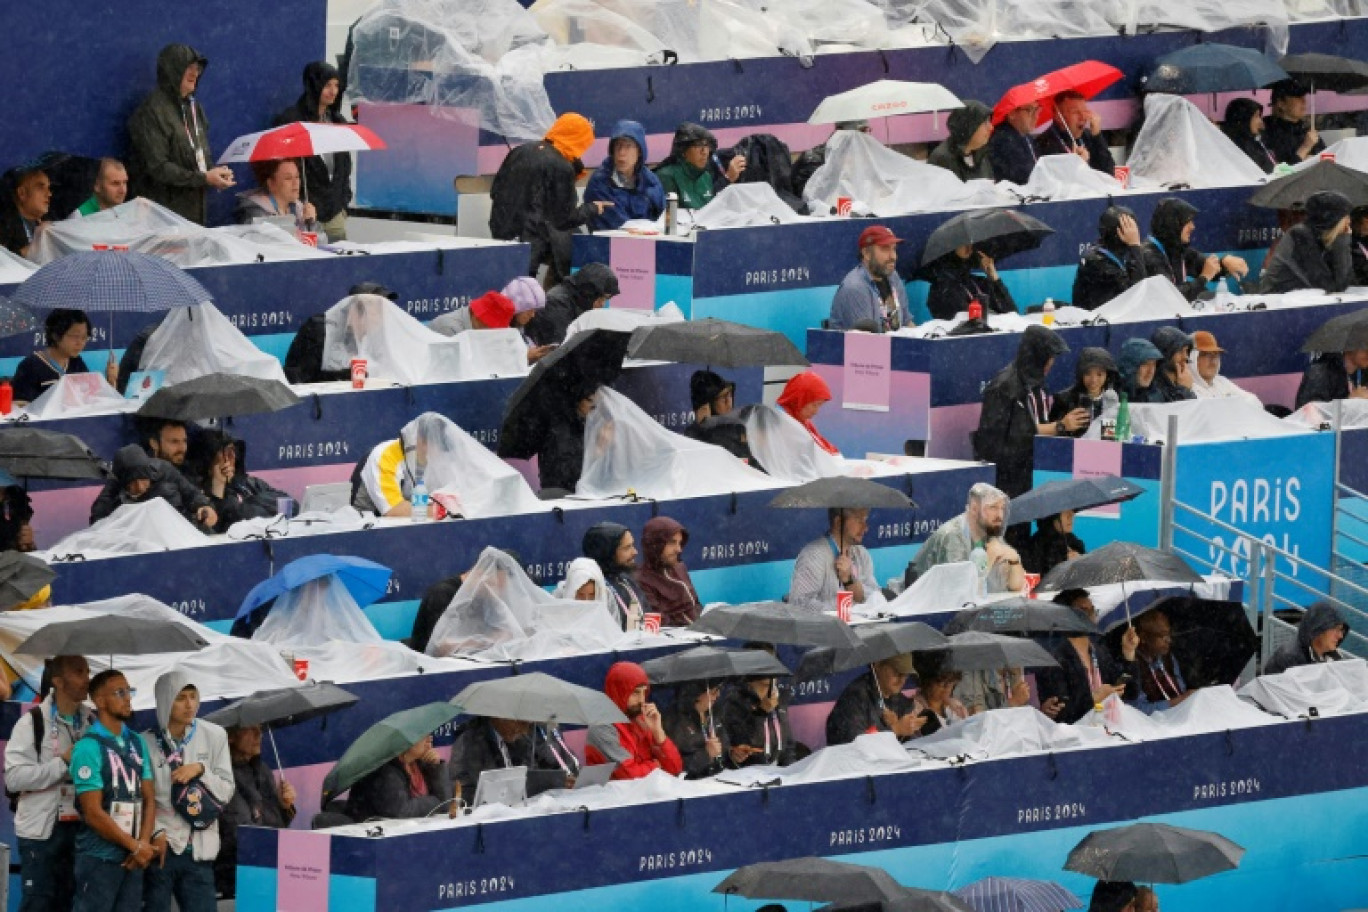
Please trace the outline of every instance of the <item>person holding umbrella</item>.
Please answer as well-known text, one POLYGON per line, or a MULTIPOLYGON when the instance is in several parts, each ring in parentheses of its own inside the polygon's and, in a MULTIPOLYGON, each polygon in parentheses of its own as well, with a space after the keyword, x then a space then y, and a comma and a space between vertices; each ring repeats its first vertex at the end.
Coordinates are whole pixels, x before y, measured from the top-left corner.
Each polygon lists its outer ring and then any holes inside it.
MULTIPOLYGON (((46 347, 23 358, 15 370, 12 381, 14 401, 16 405, 25 405, 35 400, 45 391, 68 374, 89 373, 90 369, 81 356, 91 337, 92 329, 89 317, 81 310, 58 308, 49 312, 45 320, 44 328, 46 347)), ((112 385, 117 378, 118 367, 111 357, 106 364, 106 378, 112 385)))
MULTIPOLYGON (((1052 652, 1060 667, 1042 669, 1037 676, 1041 712, 1060 723, 1071 724, 1087 716, 1113 695, 1120 695, 1122 699, 1133 700, 1137 692, 1136 676, 1133 670, 1140 638, 1133 627, 1128 627, 1121 639, 1124 664, 1116 662, 1104 645, 1095 642, 1090 634, 1081 634, 1068 637, 1052 652)), ((1069 606, 1087 619, 1095 621, 1097 613, 1088 592, 1083 589, 1065 589, 1054 597, 1056 603, 1069 606)))
POLYGON ((929 735, 944 728, 967 720, 970 714, 968 709, 954 696, 955 690, 963 678, 963 674, 952 667, 947 653, 920 653, 913 657, 918 686, 914 702, 914 712, 926 720, 918 734, 929 735))
POLYGON ((1138 912, 1136 901, 1138 890, 1134 883, 1127 881, 1111 881, 1101 880, 1095 886, 1091 894, 1087 912, 1138 912))
POLYGON ((1072 288, 1072 305, 1085 310, 1094 310, 1149 276, 1139 229, 1134 212, 1127 207, 1113 205, 1107 207, 1099 218, 1099 239, 1086 250, 1080 262, 1072 288))
POLYGON ((839 591, 849 591, 855 604, 863 604, 880 592, 874 573, 872 558, 862 542, 868 528, 869 509, 828 509, 828 530, 822 537, 805 545, 796 558, 788 595, 789 602, 794 605, 820 611, 835 610, 839 591))
POLYGON ((1347 197, 1337 191, 1320 191, 1310 195, 1304 203, 1306 220, 1290 228, 1279 241, 1266 261, 1260 284, 1261 293, 1281 293, 1306 288, 1319 289, 1332 294, 1344 291, 1353 280, 1350 232, 1350 216, 1352 205, 1347 197))
POLYGON ((1278 162, 1277 157, 1264 141, 1265 121, 1262 115, 1263 107, 1257 100, 1250 98, 1236 98, 1229 102, 1225 110, 1222 131, 1238 148, 1266 173, 1271 173, 1278 162))
POLYGON ((244 825, 281 829, 289 827, 297 812, 295 788, 286 780, 281 778, 278 785, 274 773, 262 758, 262 727, 258 725, 244 725, 227 728, 226 733, 234 784, 233 798, 224 808, 219 820, 220 849, 213 865, 217 892, 224 898, 235 897, 237 853, 237 829, 244 825))
POLYGON ((848 744, 860 735, 889 730, 904 742, 917 736, 926 723, 926 718, 917 714, 912 700, 902 693, 908 677, 915 669, 910 655, 901 654, 873 663, 867 672, 851 682, 833 704, 825 725, 827 745, 848 744))
POLYGON ((682 759, 686 779, 708 778, 723 771, 729 762, 734 766, 739 765, 751 754, 748 748, 737 749, 732 746, 726 730, 714 717, 714 707, 721 693, 721 681, 693 681, 680 683, 676 688, 674 704, 664 713, 663 724, 668 737, 674 743, 682 759))
POLYGON ((861 330, 880 333, 893 331, 912 324, 905 286, 896 273, 897 253, 896 245, 903 241, 885 226, 875 225, 862 230, 858 240, 859 262, 843 279, 833 299, 827 325, 832 330, 861 330))
POLYGON ((1336 351, 1319 353, 1314 357, 1304 373, 1297 391, 1294 408, 1298 409, 1310 402, 1332 402, 1339 399, 1368 399, 1368 347, 1340 352, 1336 351))
POLYGON ((717 711, 725 737, 731 746, 727 756, 730 764, 737 768, 750 765, 789 765, 807 754, 809 750, 795 741, 789 723, 788 713, 775 677, 771 675, 751 675, 729 690, 722 699, 717 711))
POLYGON ((1057 565, 1086 553, 1086 545, 1073 533, 1075 510, 1065 510, 1058 514, 1036 520, 1037 530, 1022 547, 1021 556, 1025 571, 1043 576, 1057 565))
MULTIPOLYGON (((352 199, 351 178, 353 164, 350 152, 337 152, 307 157, 303 163, 303 182, 305 199, 312 203, 322 230, 330 241, 346 240, 347 208, 352 199)), ((342 97, 340 75, 336 67, 324 61, 315 61, 306 65, 303 71, 303 92, 295 103, 276 115, 272 124, 278 126, 298 122, 345 124, 349 122, 341 112, 342 97)))
POLYGON ((1092 169, 1110 176, 1114 173, 1115 163, 1101 130, 1101 121, 1097 114, 1091 110, 1083 94, 1072 90, 1059 93, 1053 99, 1054 115, 1050 127, 1036 139, 1037 155, 1066 154, 1078 154, 1092 169))
POLYGON ((317 211, 314 203, 301 199, 301 179, 299 167, 293 158, 250 162, 251 168, 258 185, 257 189, 239 194, 235 218, 239 224, 250 224, 258 220, 286 216, 293 217, 297 233, 315 230, 317 211))
POLYGON ((380 818, 422 818, 449 804, 453 814, 457 804, 452 801, 451 780, 447 764, 434 750, 432 734, 428 732, 390 759, 352 784, 346 806, 346 815, 359 822, 380 818))
POLYGON ((980 303, 984 313, 1017 313, 1017 306, 1010 292, 999 277, 994 260, 987 253, 973 245, 965 244, 960 246, 926 266, 919 277, 931 283, 926 306, 935 320, 954 320, 958 314, 966 312, 971 303, 980 303), (975 266, 983 272, 982 278, 974 272, 975 266))
POLYGON ((535 738, 533 722, 480 715, 470 720, 457 730, 451 751, 449 764, 454 797, 474 796, 481 774, 488 770, 505 769, 517 766, 546 770, 564 769, 566 774, 565 788, 571 788, 578 767, 567 766, 566 758, 575 763, 568 750, 557 753, 549 738, 535 738))
POLYGON ((1279 163, 1295 165, 1323 151, 1325 146, 1314 126, 1314 117, 1308 117, 1306 97, 1310 92, 1309 88, 1297 79, 1287 79, 1274 84, 1270 96, 1271 112, 1264 125, 1263 139, 1279 163))

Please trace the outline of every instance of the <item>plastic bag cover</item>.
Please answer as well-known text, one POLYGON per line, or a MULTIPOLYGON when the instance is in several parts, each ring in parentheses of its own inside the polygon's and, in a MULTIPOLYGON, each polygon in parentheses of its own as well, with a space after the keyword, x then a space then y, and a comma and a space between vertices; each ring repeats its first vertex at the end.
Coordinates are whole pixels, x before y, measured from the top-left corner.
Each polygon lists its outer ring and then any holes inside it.
POLYGON ((1319 716, 1326 716, 1368 711, 1368 664, 1358 658, 1340 661, 1293 667, 1280 674, 1260 676, 1240 690, 1238 694, 1265 710, 1289 718, 1303 718, 1314 708, 1319 716))
POLYGON ((19 284, 37 270, 37 265, 11 252, 7 249, 0 247, 0 284, 19 284))
POLYGON ((778 780, 783 786, 876 774, 888 774, 928 766, 927 761, 909 752, 891 732, 878 732, 860 736, 848 744, 830 745, 787 767, 751 766, 736 770, 727 770, 715 777, 717 781, 744 787, 753 787, 778 780))
POLYGON ((308 582, 279 596, 269 610, 266 617, 251 638, 254 642, 295 646, 317 646, 336 640, 358 643, 379 643, 383 639, 343 584, 334 574, 308 582))
POLYGON ((322 369, 331 371, 348 370, 352 358, 366 359, 367 377, 394 381, 408 385, 462 380, 457 338, 444 336, 429 329, 393 302, 382 296, 366 294, 346 297, 327 311, 322 369))
POLYGON ((1174 317, 1193 316, 1198 313, 1178 290, 1171 280, 1164 276, 1151 276, 1128 289, 1092 312, 1094 317, 1100 317, 1110 323, 1167 320, 1174 317))
POLYGON ((821 478, 847 474, 843 458, 820 449, 805 427, 785 412, 772 406, 759 404, 745 407, 739 415, 746 426, 748 444, 752 454, 765 472, 777 482, 786 485, 801 484, 821 478))
MULTIPOLYGON (((1350 137, 1337 142, 1327 148, 1324 154, 1333 154, 1335 163, 1355 170, 1368 172, 1368 137, 1350 137)), ((1314 166, 1320 160, 1319 156, 1313 156, 1293 168, 1298 171, 1314 166)))
POLYGON ((1115 728, 1129 736, 1143 740, 1223 732, 1229 729, 1275 724, 1281 721, 1275 716, 1262 711, 1249 702, 1241 699, 1230 686, 1208 686, 1193 691, 1191 696, 1175 707, 1148 715, 1127 704, 1123 704, 1122 721, 1115 728))
POLYGON ((171 385, 213 373, 233 374, 286 383, 286 377, 279 361, 257 347, 212 304, 207 302, 197 307, 180 307, 172 309, 148 340, 139 364, 140 370, 165 370, 165 385, 171 385))
POLYGON ((895 616, 906 617, 929 614, 943 614, 978 602, 980 585, 978 570, 970 561, 934 565, 893 600, 887 604, 886 611, 895 616))
MULTIPOLYGON (((104 375, 97 370, 81 374, 66 375, 53 384, 35 400, 19 410, 21 414, 39 420, 99 415, 130 411, 140 404, 124 398, 109 384, 104 375)), ((103 360, 104 355, 96 354, 96 358, 103 360)))
POLYGON ((1244 399, 1197 399, 1163 404, 1137 404, 1130 407, 1132 433, 1142 435, 1149 441, 1166 440, 1168 433, 1169 416, 1178 416, 1178 439, 1180 444, 1290 436, 1309 433, 1305 429, 1270 415, 1261 407, 1244 399))
POLYGON ((462 379, 472 380, 526 375, 530 369, 527 357, 527 345, 518 329, 487 329, 462 333, 455 336, 459 371, 462 379))
POLYGON ((209 545, 211 541, 164 499, 159 497, 142 503, 120 505, 113 513, 85 529, 71 534, 37 556, 51 563, 80 555, 87 559, 198 547, 209 545))
POLYGON ((467 519, 546 511, 551 507, 539 499, 519 472, 499 458, 449 419, 435 412, 426 412, 404 426, 400 434, 407 459, 414 459, 420 440, 425 445, 426 463, 419 472, 415 465, 415 476, 421 474, 430 494, 454 497, 460 508, 459 513, 467 519))
POLYGON ((633 490, 638 496, 660 500, 772 488, 777 485, 769 476, 747 466, 724 449, 688 438, 665 429, 626 397, 607 387, 602 387, 586 423, 583 470, 575 492, 581 496, 597 498, 619 497, 633 490))
POLYGON ((1027 199, 1066 200, 1122 194, 1121 184, 1112 176, 1093 169, 1077 155, 1069 154, 1044 155, 1038 159, 1026 186, 1005 183, 1001 186, 1018 188, 1017 193, 1027 199))
POLYGON ((918 739, 911 745, 913 750, 938 758, 947 759, 963 756, 982 758, 995 758, 1083 747, 1094 747, 1115 744, 1104 732, 1084 726, 1064 725, 1055 722, 1031 706, 1005 708, 977 714, 964 721, 947 726, 932 734, 918 739))
POLYGON ((370 528, 375 524, 375 520, 366 518, 349 504, 334 511, 308 511, 289 518, 279 515, 239 521, 231 526, 225 534, 234 541, 271 539, 286 537, 305 537, 324 533, 358 531, 370 528))
POLYGON ((692 215, 694 228, 715 229, 803 223, 814 219, 796 214, 791 207, 780 199, 771 185, 763 183, 729 184, 708 203, 692 215))
POLYGON ((1318 429, 1327 424, 1333 426, 1336 421, 1336 405, 1340 410, 1340 426, 1345 429, 1352 429, 1368 427, 1368 400, 1344 399, 1335 403, 1317 402, 1310 402, 1284 419, 1291 424, 1313 429, 1318 429))
POLYGON ((1126 161, 1138 186, 1148 182, 1165 186, 1182 184, 1195 188, 1261 183, 1264 178, 1263 171, 1194 105, 1182 96, 1149 93, 1144 100, 1144 124, 1126 161))
POLYGON ((998 41, 1058 37, 1078 37, 1109 34, 1115 31, 1107 17, 1114 4, 1108 0, 919 0, 910 0, 919 21, 935 23, 977 64, 998 41))
POLYGON ((586 311, 574 319, 567 328, 566 335, 567 339, 577 333, 594 329, 602 329, 624 332, 631 332, 640 327, 668 323, 681 322, 684 318, 677 306, 668 303, 658 311, 639 310, 622 307, 611 307, 597 308, 586 311))
MULTIPOLYGON (((1135 35, 1141 29, 1189 29, 1208 33, 1236 27, 1263 27, 1265 34, 1265 51, 1275 58, 1287 53, 1289 34, 1288 0, 1241 0, 1237 3, 1218 0, 1092 0, 1111 8, 1107 16, 1117 28, 1124 28, 1126 34, 1135 35)), ((1032 0, 1018 0, 1024 3, 1032 0)))

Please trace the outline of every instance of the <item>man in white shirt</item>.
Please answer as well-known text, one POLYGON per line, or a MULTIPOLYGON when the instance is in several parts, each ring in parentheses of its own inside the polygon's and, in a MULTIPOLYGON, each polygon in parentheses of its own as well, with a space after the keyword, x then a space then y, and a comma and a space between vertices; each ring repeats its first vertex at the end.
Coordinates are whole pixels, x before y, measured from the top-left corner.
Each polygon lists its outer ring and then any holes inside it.
POLYGON ((1227 378, 1220 375, 1222 349, 1212 333, 1200 330, 1192 335, 1194 344, 1192 354, 1195 369, 1192 373, 1192 391, 1198 399, 1210 398, 1221 399, 1229 398, 1242 399, 1262 408, 1262 404, 1256 395, 1243 389, 1227 378))
POLYGON ((867 531, 869 509, 830 509, 828 533, 804 547, 796 558, 789 594, 789 602, 795 606, 825 611, 835 611, 837 590, 851 591, 853 604, 863 604, 874 597, 881 597, 870 554, 861 543, 867 531))

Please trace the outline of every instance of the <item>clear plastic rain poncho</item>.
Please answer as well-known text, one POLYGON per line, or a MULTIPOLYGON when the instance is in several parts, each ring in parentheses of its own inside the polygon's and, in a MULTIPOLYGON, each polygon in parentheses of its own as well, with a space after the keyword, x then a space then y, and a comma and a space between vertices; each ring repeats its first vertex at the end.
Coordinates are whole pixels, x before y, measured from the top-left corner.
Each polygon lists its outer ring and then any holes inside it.
POLYGON ((886 147, 871 135, 858 131, 836 131, 827 142, 825 163, 810 178, 804 190, 804 197, 816 211, 825 212, 836 206, 839 197, 848 197, 854 201, 854 211, 886 216, 924 211, 994 205, 1011 205, 1016 200, 1004 191, 997 190, 992 182, 979 180, 964 182, 948 170, 914 160, 886 147))
POLYGON ((1166 320, 1176 317, 1193 316, 1198 313, 1166 276, 1152 276, 1136 284, 1092 312, 1092 318, 1101 318, 1109 323, 1117 323, 1166 320))
POLYGON ((148 339, 139 363, 140 370, 161 370, 165 372, 164 384, 168 386, 213 373, 233 374, 287 383, 280 361, 258 348, 211 303, 205 302, 199 306, 173 308, 148 339))
POLYGON ((726 450, 671 432, 660 425, 630 400, 608 387, 601 387, 586 422, 583 469, 575 494, 592 498, 618 498, 632 491, 640 497, 658 500, 703 496, 776 487, 774 480, 747 466, 726 450))
MULTIPOLYGON (((1350 137, 1336 142, 1328 147, 1324 154, 1333 155, 1335 163, 1355 170, 1368 172, 1368 137, 1350 137)), ((1312 167, 1321 160, 1318 156, 1310 156, 1306 161, 1294 166, 1294 170, 1300 171, 1312 167)))
POLYGON ((163 498, 158 497, 141 503, 120 505, 113 513, 85 529, 71 534, 36 556, 50 563, 76 559, 91 559, 199 547, 210 544, 210 540, 163 498))
POLYGON ((1192 188, 1241 185, 1261 183, 1265 177, 1264 172, 1194 105, 1181 95, 1149 94, 1144 99, 1144 124, 1127 159, 1135 186, 1159 185, 1169 187, 1182 184, 1192 188))
POLYGON ((885 612, 898 617, 910 617, 928 614, 940 614, 973 604, 979 600, 983 584, 978 569, 971 560, 933 565, 885 607, 885 612))
POLYGON ((631 332, 640 327, 684 321, 682 311, 671 301, 656 311, 651 311, 611 306, 587 310, 574 319, 566 329, 566 340, 577 333, 595 329, 603 329, 624 332, 631 332))
POLYGON ((1310 402, 1284 419, 1287 423, 1310 429, 1319 429, 1324 426, 1333 427, 1337 424, 1344 429, 1368 428, 1368 400, 1354 399, 1344 399, 1333 402, 1310 402))
MULTIPOLYGON (((1200 33, 1211 33, 1230 28, 1248 27, 1261 28, 1265 36, 1265 51, 1275 58, 1286 55, 1289 38, 1289 8, 1302 0, 1240 0, 1234 3, 1227 0, 1093 0, 1106 14, 1116 28, 1129 35, 1156 29, 1190 29, 1200 33)), ((1017 0, 1028 4, 1034 0, 1017 0)))
POLYGON ((265 618, 251 637, 252 641, 280 645, 317 646, 336 640, 357 643, 379 643, 383 639, 342 582, 331 574, 308 582, 279 596, 268 610, 265 618))
POLYGON ((1359 658, 1291 667, 1280 674, 1260 676, 1239 690, 1239 695, 1268 712, 1289 718, 1306 718, 1313 708, 1319 717, 1368 711, 1368 664, 1359 658))
POLYGON ((1179 444, 1290 436, 1311 433, 1307 429, 1273 416, 1256 403, 1243 399, 1195 399, 1163 404, 1136 404, 1130 406, 1132 434, 1142 435, 1148 440, 1167 440, 1169 416, 1178 416, 1179 444))
POLYGON ((780 198, 770 184, 756 182, 731 184, 726 187, 704 206, 691 214, 694 228, 715 229, 803 223, 813 219, 798 214, 780 198))
POLYGON ((527 355, 528 347, 519 329, 485 329, 461 333, 453 337, 456 341, 457 361, 462 379, 485 379, 493 377, 510 377, 526 375, 530 370, 527 355))
POLYGON ((1026 199, 1065 200, 1106 196, 1122 193, 1121 184, 1111 175, 1100 172, 1092 168, 1077 155, 1067 153, 1043 156, 1038 159, 1026 185, 1018 185, 1007 182, 1000 186, 1007 188, 1013 188, 1013 192, 1026 199))
POLYGON ((532 581, 513 558, 496 548, 486 548, 435 626, 427 650, 433 656, 465 655, 494 660, 530 660, 605 650, 625 638, 612 614, 599 602, 582 602, 552 597, 532 581))
POLYGON ((1115 28, 1108 20, 1116 5, 1110 0, 889 0, 896 5, 913 9, 916 20, 936 23, 973 62, 979 63, 998 41, 1021 40, 1032 38, 1063 38, 1115 34, 1115 28))
POLYGON ((126 399, 110 386, 104 375, 96 370, 85 373, 66 375, 53 384, 36 399, 19 410, 20 414, 36 420, 45 420, 117 413, 136 409, 140 403, 126 399))
POLYGON ((550 507, 540 500, 517 470, 496 456, 453 422, 438 413, 427 412, 405 425, 399 434, 414 477, 421 475, 428 490, 451 512, 469 519, 547 511, 550 507))
POLYGON ((1058 724, 1031 706, 1005 708, 977 714, 962 722, 942 728, 935 733, 918 738, 909 746, 912 750, 933 757, 947 759, 962 757, 981 759, 1005 757, 1077 748, 1124 744, 1096 728, 1058 724))
POLYGON ((576 594, 586 583, 593 583, 595 587, 595 596, 590 601, 601 606, 605 613, 612 615, 615 609, 610 605, 610 596, 602 569, 594 558, 580 557, 571 561, 566 570, 566 577, 554 588, 553 595, 557 599, 576 600, 576 594))
POLYGON ((429 329, 386 297, 372 294, 348 296, 327 311, 324 347, 321 366, 326 371, 347 371, 353 358, 365 358, 367 377, 392 381, 407 385, 456 381, 461 379, 460 352, 456 337, 447 337, 429 329))
POLYGON ((748 446, 756 461, 775 482, 785 485, 801 484, 821 478, 846 474, 843 459, 820 448, 804 426, 781 409, 769 405, 757 404, 743 408, 738 416, 746 426, 748 446))
POLYGON ((1239 697, 1231 686, 1204 686, 1190 691, 1190 695, 1179 705, 1147 715, 1130 704, 1122 704, 1120 722, 1110 727, 1132 739, 1149 740, 1223 732, 1232 729, 1276 724, 1281 720, 1239 697))

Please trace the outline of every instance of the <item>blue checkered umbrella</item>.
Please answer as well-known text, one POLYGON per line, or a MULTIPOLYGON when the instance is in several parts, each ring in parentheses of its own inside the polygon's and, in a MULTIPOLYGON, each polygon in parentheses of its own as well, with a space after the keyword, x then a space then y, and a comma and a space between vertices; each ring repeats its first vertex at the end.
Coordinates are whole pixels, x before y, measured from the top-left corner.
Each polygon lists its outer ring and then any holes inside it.
POLYGON ((953 892, 979 912, 1054 912, 1083 908, 1084 902, 1077 896, 1060 885, 1049 881, 1017 878, 987 877, 953 892))
POLYGON ((208 291, 186 272, 163 258, 127 251, 90 251, 71 254, 43 266, 17 287, 12 296, 13 302, 38 310, 70 308, 93 312, 127 312, 146 313, 167 311, 179 306, 194 306, 212 300, 208 291))

